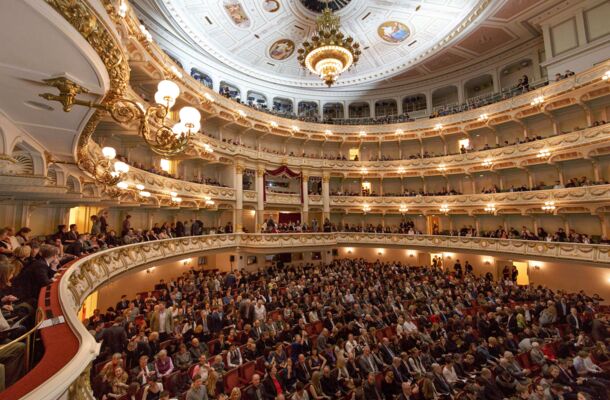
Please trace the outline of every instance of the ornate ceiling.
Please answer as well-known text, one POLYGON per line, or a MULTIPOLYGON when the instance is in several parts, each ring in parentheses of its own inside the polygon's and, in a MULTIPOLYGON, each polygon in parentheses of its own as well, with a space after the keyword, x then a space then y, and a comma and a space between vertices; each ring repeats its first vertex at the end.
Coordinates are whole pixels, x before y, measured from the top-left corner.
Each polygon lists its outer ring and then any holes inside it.
MULTIPOLYGON (((360 42, 363 53, 357 66, 342 75, 337 84, 337 88, 376 88, 462 68, 507 51, 540 36, 540 29, 529 23, 533 16, 549 9, 560 0, 330 0, 330 4, 341 18, 343 31, 360 42)), ((163 27, 152 32, 157 36, 162 35, 175 48, 187 44, 189 53, 213 70, 232 71, 231 76, 238 76, 287 88, 323 88, 324 84, 315 76, 301 69, 296 59, 298 46, 314 32, 317 12, 325 3, 321 0, 132 0, 145 23, 163 27)))
MULTIPOLYGON (((316 10, 320 8, 322 2, 315 0, 159 0, 174 21, 192 41, 204 51, 220 61, 254 77, 266 77, 280 83, 298 86, 312 87, 321 86, 318 78, 302 70, 296 60, 296 50, 301 42, 312 34, 315 27, 316 10)), ((361 43, 363 54, 357 67, 342 77, 339 84, 358 83, 382 79, 400 72, 429 56, 440 48, 462 36, 490 4, 490 0, 335 0, 330 4, 338 9, 337 14, 341 17, 343 30, 361 43)))

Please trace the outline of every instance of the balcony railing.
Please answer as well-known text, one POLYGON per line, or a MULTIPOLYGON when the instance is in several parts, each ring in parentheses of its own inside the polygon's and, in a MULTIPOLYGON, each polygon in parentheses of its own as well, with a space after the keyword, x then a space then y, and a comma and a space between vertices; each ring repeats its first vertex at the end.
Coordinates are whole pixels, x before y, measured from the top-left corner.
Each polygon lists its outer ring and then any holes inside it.
POLYGON ((610 264, 610 246, 569 243, 556 243, 501 239, 416 235, 353 233, 303 233, 299 234, 236 234, 187 237, 134 244, 101 251, 78 260, 71 264, 51 290, 52 296, 51 303, 58 302, 70 331, 78 340, 80 344, 70 360, 42 384, 34 388, 22 398, 28 400, 51 400, 66 394, 69 389, 72 394, 86 394, 89 389, 86 372, 91 362, 99 352, 99 345, 81 322, 79 312, 87 296, 106 283, 122 274, 140 269, 152 263, 209 251, 244 249, 283 249, 326 249, 338 246, 370 246, 406 249, 410 248, 434 251, 462 251, 489 254, 508 254, 523 257, 594 263, 604 265, 610 264))

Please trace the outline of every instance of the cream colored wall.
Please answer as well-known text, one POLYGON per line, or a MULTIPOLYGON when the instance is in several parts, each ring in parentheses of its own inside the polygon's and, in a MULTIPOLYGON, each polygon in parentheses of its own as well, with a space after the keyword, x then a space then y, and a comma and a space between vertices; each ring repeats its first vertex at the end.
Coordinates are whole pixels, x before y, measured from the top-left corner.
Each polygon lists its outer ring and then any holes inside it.
MULTIPOLYGON (((527 262, 529 266, 528 275, 531 284, 547 286, 554 290, 560 289, 571 291, 583 290, 589 294, 597 293, 606 300, 606 304, 610 303, 610 268, 605 268, 571 262, 551 262, 520 258, 508 258, 456 252, 444 252, 440 248, 436 253, 442 253, 445 268, 452 268, 457 259, 463 264, 468 260, 473 266, 475 274, 480 275, 490 272, 497 278, 505 264, 509 265, 514 261, 527 262)), ((146 270, 126 274, 119 279, 108 284, 98 291, 98 308, 104 310, 110 306, 114 307, 122 294, 134 297, 136 293, 150 290, 161 279, 169 280, 176 277, 196 266, 198 259, 197 255, 181 260, 164 263, 157 263, 146 270)), ((398 261, 415 266, 428 266, 431 259, 430 252, 411 249, 360 247, 338 247, 338 258, 364 258, 370 261, 398 261)), ((235 255, 234 268, 243 268, 251 272, 265 267, 265 254, 252 254, 245 252, 223 252, 207 255, 207 264, 202 268, 226 271, 230 270, 230 256, 235 255), (256 255, 257 264, 245 265, 248 255, 256 255)), ((302 259, 296 263, 311 262, 311 252, 302 252, 302 259)))
MULTIPOLYGON (((126 274, 98 290, 98 303, 97 307, 102 310, 106 310, 109 307, 114 307, 122 295, 125 294, 130 298, 134 298, 137 293, 151 290, 160 279, 170 280, 179 276, 192 268, 199 269, 203 267, 204 270, 213 269, 217 269, 222 272, 226 272, 230 270, 230 255, 232 254, 237 257, 236 253, 223 252, 223 253, 210 254, 206 255, 207 259, 207 264, 203 266, 197 266, 198 260, 198 256, 192 255, 181 260, 163 263, 157 263, 143 270, 126 274)), ((233 265, 237 267, 237 260, 233 265)))

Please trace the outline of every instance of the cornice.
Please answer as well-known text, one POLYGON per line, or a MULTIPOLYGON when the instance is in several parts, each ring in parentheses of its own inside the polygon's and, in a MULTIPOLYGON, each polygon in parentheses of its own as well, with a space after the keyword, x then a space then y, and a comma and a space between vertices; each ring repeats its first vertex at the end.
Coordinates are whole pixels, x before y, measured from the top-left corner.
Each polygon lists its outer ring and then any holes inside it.
POLYGON ((335 176, 363 176, 363 169, 366 169, 366 177, 407 177, 464 174, 487 171, 496 171, 509 168, 524 168, 535 164, 552 163, 556 160, 587 157, 593 149, 607 145, 607 137, 610 132, 610 124, 593 127, 570 133, 562 134, 531 142, 462 154, 428 158, 387 161, 351 161, 318 159, 274 154, 224 142, 210 137, 201 137, 192 144, 199 147, 205 143, 209 144, 216 153, 231 157, 239 156, 254 162, 264 162, 273 165, 286 165, 294 169, 307 168, 313 171, 330 171, 335 176), (544 149, 552 153, 550 158, 539 158, 539 152, 544 149), (444 172, 437 169, 441 164, 445 166, 444 172), (482 165, 487 161, 491 161, 491 166, 482 165))
MULTIPOLYGON (((237 122, 246 129, 252 129, 267 133, 307 140, 333 141, 338 142, 344 141, 346 136, 351 136, 351 140, 358 141, 358 131, 364 130, 370 136, 384 136, 384 140, 390 139, 399 140, 395 134, 398 129, 405 132, 404 138, 412 138, 418 135, 427 137, 436 136, 440 134, 435 128, 437 124, 443 125, 444 129, 452 128, 456 125, 475 122, 481 114, 486 114, 493 118, 502 113, 520 110, 527 110, 535 97, 544 96, 546 101, 554 101, 553 97, 589 85, 600 84, 600 78, 606 71, 610 62, 606 62, 574 76, 522 95, 473 110, 432 119, 422 119, 406 123, 382 125, 353 125, 349 126, 309 123, 279 117, 253 109, 221 96, 194 79, 185 71, 179 80, 183 83, 185 91, 190 93, 194 102, 205 106, 206 111, 230 122, 237 122), (323 133, 329 128, 334 134, 328 137, 323 133), (272 129, 269 125, 271 121, 276 122, 278 127, 272 129), (297 127, 299 132, 294 132, 292 127, 297 127)), ((156 62, 156 67, 161 69, 166 76, 176 76, 172 70, 179 68, 155 43, 142 42, 137 28, 131 18, 123 19, 131 36, 138 38, 130 50, 148 53, 152 58, 149 62, 156 62)), ((141 54, 135 59, 141 59, 141 54)))

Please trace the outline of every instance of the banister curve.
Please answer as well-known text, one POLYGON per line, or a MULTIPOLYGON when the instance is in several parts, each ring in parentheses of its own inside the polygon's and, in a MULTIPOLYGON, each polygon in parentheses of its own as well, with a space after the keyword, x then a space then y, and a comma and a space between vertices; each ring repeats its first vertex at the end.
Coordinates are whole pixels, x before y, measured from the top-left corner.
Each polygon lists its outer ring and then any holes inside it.
POLYGON ((98 355, 100 346, 79 319, 78 313, 86 297, 111 279, 124 273, 142 268, 150 263, 196 253, 223 250, 248 249, 284 249, 329 248, 335 246, 381 246, 392 248, 444 249, 487 254, 510 254, 543 259, 570 260, 610 267, 610 246, 572 243, 565 243, 470 237, 364 233, 337 232, 333 233, 259 234, 229 234, 186 237, 139 243, 105 250, 82 258, 72 263, 62 275, 56 293, 68 327, 79 340, 78 352, 56 374, 24 396, 25 400, 47 400, 60 398, 98 355))

